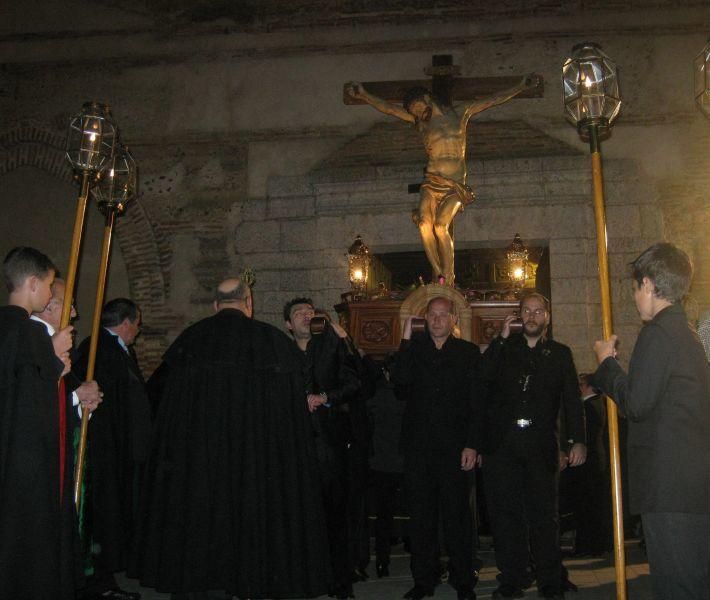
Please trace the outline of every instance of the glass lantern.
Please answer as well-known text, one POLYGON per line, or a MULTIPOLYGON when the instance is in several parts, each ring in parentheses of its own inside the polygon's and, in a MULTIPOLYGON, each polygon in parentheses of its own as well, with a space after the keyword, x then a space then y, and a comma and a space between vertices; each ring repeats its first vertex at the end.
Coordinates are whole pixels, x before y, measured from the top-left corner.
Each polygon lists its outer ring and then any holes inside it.
POLYGON ((364 244, 360 235, 357 235, 354 241, 348 250, 349 277, 352 289, 356 297, 363 297, 365 292, 369 275, 369 270, 371 259, 368 247, 364 244))
POLYGON ((99 208, 103 212, 114 210, 119 214, 123 212, 127 203, 136 195, 138 186, 137 169, 136 163, 128 149, 119 142, 116 146, 116 149, 94 190, 94 195, 99 208))
POLYGON ((528 250, 525 246, 519 234, 516 233, 512 242, 506 249, 506 256, 508 268, 508 275, 512 283, 517 287, 523 287, 528 277, 528 250))
POLYGON ((696 57, 694 61, 694 76, 695 88, 694 95, 697 106, 705 116, 710 118, 710 40, 696 57))
POLYGON ((600 46, 594 43, 584 42, 573 47, 572 56, 563 64, 563 98, 566 118, 577 127, 583 137, 590 126, 597 126, 601 136, 609 133, 610 126, 619 114, 621 103, 616 65, 602 50, 600 46))
POLYGON ((82 111, 71 120, 69 128, 66 151, 66 156, 76 172, 83 173, 98 174, 108 165, 113 154, 116 135, 116 129, 108 106, 97 102, 88 102, 83 105, 82 111))

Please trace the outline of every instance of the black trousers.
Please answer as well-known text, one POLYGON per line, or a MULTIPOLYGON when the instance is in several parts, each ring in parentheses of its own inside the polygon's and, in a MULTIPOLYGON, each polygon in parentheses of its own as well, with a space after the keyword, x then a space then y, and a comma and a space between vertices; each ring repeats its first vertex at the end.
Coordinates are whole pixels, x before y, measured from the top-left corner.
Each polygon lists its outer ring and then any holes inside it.
POLYGON ((348 510, 349 550, 350 557, 349 561, 351 570, 358 569, 365 571, 370 559, 369 550, 369 534, 367 508, 367 495, 369 468, 368 463, 368 448, 358 443, 353 442, 348 449, 348 510))
POLYGON ((645 537, 653 592, 655 600, 710 600, 710 514, 664 513, 646 513, 641 516, 645 537))
POLYGON ((501 582, 521 588, 528 587, 531 583, 528 569, 531 552, 536 568, 538 588, 546 587, 557 591, 560 587, 561 559, 559 543, 557 442, 551 434, 544 435, 534 429, 510 430, 495 453, 483 456, 483 475, 489 513, 493 531, 496 563, 501 575, 501 582))
POLYGON ((449 583, 456 588, 473 585, 471 513, 469 503, 469 480, 466 473, 460 469, 461 456, 458 452, 434 453, 427 456, 407 457, 404 473, 405 487, 410 516, 411 569, 415 584, 433 588, 439 581, 439 549, 438 536, 439 516, 442 522, 445 543, 449 558, 449 583))
POLYGON ((330 552, 334 586, 351 585, 351 567, 349 558, 348 499, 348 454, 347 439, 341 444, 328 444, 322 437, 316 439, 322 493, 330 552))
POLYGON ((372 492, 372 512, 375 516, 375 542, 376 562, 387 566, 390 562, 391 542, 394 532, 394 518, 396 509, 397 493, 402 481, 402 473, 392 473, 372 470, 370 474, 370 480, 372 492))

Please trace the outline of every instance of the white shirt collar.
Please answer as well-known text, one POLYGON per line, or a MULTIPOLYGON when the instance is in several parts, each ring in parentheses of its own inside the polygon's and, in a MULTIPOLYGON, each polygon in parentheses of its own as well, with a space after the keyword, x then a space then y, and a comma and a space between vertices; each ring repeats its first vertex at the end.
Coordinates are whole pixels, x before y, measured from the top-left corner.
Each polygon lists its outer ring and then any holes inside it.
POLYGON ((30 319, 38 322, 44 325, 46 328, 49 336, 53 336, 55 334, 55 330, 53 326, 39 317, 33 314, 30 317, 30 319))
POLYGON ((123 349, 126 353, 130 353, 127 346, 121 337, 116 333, 107 328, 104 328, 108 333, 117 338, 117 340, 119 344, 123 349))

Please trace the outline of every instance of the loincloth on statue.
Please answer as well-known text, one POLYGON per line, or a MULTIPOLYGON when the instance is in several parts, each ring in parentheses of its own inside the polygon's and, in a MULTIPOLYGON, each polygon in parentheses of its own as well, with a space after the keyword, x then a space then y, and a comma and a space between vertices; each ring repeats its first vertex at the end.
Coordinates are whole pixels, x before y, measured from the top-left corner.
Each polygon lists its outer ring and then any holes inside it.
MULTIPOLYGON (((471 203, 475 200, 475 195, 472 189, 467 185, 434 173, 429 172, 425 172, 425 177, 420 189, 425 189, 433 195, 437 207, 451 196, 455 196, 462 204, 461 211, 467 205, 471 203)), ((415 224, 419 225, 420 219, 419 208, 412 210, 412 218, 415 224)))

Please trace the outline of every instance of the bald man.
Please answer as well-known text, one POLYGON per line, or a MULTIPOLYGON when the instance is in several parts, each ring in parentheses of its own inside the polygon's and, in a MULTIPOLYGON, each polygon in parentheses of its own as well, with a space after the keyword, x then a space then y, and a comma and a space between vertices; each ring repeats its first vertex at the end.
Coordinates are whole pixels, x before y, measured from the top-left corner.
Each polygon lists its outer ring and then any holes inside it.
POLYGON ((148 464, 136 568, 143 584, 173 593, 173 599, 206 598, 208 591, 224 591, 230 596, 257 598, 313 597, 325 593, 329 574, 326 533, 313 443, 307 407, 303 400, 306 387, 295 350, 286 335, 270 325, 252 319, 252 296, 249 286, 237 277, 218 284, 213 305, 215 314, 188 327, 166 351, 161 365, 154 439, 148 464))

